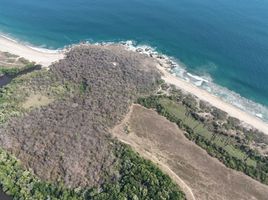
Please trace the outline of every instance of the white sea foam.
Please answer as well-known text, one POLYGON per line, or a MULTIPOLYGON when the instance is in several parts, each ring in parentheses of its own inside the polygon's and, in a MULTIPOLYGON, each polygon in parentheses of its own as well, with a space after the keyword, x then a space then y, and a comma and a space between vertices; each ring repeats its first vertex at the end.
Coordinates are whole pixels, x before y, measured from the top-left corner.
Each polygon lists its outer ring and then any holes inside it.
POLYGON ((204 89, 217 96, 221 98, 222 100, 227 102, 235 106, 244 111, 261 119, 266 122, 268 122, 268 108, 265 106, 257 103, 253 101, 243 97, 236 93, 224 87, 218 85, 212 82, 208 82, 207 85, 207 88, 205 88, 204 89), (211 90, 207 90, 208 87, 211 90))
POLYGON ((25 45, 28 47, 36 51, 42 52, 45 53, 52 53, 52 54, 61 52, 62 51, 64 50, 58 49, 56 50, 44 48, 45 47, 35 47, 31 45, 25 45))
POLYGON ((17 43, 19 42, 15 40, 6 35, 0 33, 0 36, 15 43, 17 43))

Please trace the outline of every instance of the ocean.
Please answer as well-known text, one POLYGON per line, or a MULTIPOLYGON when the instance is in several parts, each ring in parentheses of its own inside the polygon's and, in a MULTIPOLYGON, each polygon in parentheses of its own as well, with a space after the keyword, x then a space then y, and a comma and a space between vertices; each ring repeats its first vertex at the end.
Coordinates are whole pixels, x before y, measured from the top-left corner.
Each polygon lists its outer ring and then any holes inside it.
POLYGON ((176 63, 172 73, 196 84, 226 101, 261 118, 268 122, 268 1, 260 0, 147 0, 59 0, 22 0, 0 0, 0 32, 10 37, 33 46, 52 49, 58 49, 83 41, 94 42, 109 42, 132 41, 132 44, 150 46, 157 52, 167 55, 176 63))

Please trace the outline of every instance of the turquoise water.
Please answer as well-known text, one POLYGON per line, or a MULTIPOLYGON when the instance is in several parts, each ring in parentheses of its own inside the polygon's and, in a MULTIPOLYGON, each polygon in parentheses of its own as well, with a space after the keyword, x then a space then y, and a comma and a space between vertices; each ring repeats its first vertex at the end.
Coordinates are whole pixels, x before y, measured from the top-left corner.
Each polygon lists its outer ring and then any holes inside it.
POLYGON ((188 71, 195 74, 211 78, 213 82, 256 102, 268 106, 268 1, 262 0, 157 0, 48 0, 0 0, 0 31, 11 36, 34 45, 49 48, 61 48, 66 45, 85 40, 93 42, 106 41, 119 41, 132 40, 140 44, 146 44, 156 48, 160 52, 176 58, 185 65, 188 71))

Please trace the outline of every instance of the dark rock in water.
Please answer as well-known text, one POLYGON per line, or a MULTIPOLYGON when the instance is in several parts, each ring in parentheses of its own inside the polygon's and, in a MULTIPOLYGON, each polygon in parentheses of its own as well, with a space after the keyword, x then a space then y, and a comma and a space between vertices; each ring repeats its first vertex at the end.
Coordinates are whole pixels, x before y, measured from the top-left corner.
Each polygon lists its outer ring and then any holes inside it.
POLYGON ((171 61, 169 59, 166 63, 171 66, 175 64, 171 61))
POLYGON ((160 59, 165 59, 162 55, 158 55, 157 58, 160 59))
POLYGON ((173 69, 177 67, 175 64, 172 64, 170 67, 170 69, 173 69))
POLYGON ((146 48, 145 50, 146 52, 150 51, 150 48, 146 48))
POLYGON ((144 49, 138 48, 137 47, 136 52, 141 53, 143 50, 144 49))

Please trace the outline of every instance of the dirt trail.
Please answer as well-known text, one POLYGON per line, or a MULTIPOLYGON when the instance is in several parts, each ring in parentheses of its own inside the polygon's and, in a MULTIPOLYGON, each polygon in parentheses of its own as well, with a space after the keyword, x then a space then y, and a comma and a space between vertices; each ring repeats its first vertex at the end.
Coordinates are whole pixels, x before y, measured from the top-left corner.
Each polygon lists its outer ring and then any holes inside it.
POLYGON ((187 200, 196 200, 196 199, 191 189, 176 173, 172 171, 166 163, 161 158, 157 157, 148 151, 145 150, 138 145, 134 142, 132 142, 133 140, 126 139, 125 137, 126 133, 122 133, 122 130, 124 130, 124 126, 128 121, 133 111, 133 106, 131 106, 129 112, 121 123, 118 125, 111 131, 113 134, 115 136, 122 142, 129 145, 144 158, 150 160, 154 163, 165 173, 170 176, 175 183, 178 184, 182 191, 185 193, 187 200))
POLYGON ((178 184, 181 189, 186 195, 187 200, 196 200, 192 191, 190 187, 175 173, 160 159, 155 156, 149 152, 144 150, 134 143, 129 142, 119 137, 117 137, 119 140, 120 141, 131 146, 131 147, 143 157, 146 159, 150 160, 156 164, 162 171, 171 177, 174 182, 178 184))
POLYGON ((253 200, 267 200, 267 196, 268 186, 260 183, 240 172, 228 168, 216 159, 208 155, 207 152, 186 138, 181 130, 175 124, 170 122, 165 118, 157 114, 155 111, 147 109, 139 105, 134 105, 124 120, 111 131, 119 140, 129 145, 143 157, 157 164, 160 169, 171 177, 180 187, 186 195, 187 199, 200 200, 242 200, 246 199, 253 200))

